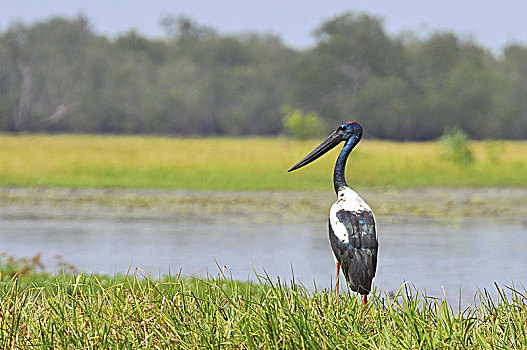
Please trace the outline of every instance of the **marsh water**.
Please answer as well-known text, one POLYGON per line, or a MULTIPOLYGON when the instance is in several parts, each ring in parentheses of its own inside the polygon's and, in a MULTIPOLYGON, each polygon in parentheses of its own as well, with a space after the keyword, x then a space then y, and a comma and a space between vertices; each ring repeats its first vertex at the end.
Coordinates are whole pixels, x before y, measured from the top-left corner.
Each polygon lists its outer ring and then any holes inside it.
MULTIPOLYGON (((327 221, 320 220, 285 223, 223 222, 221 218, 209 221, 161 220, 53 220, 31 219, 0 219, 0 250, 18 257, 28 257, 42 252, 42 262, 52 271, 58 255, 65 261, 88 273, 133 273, 137 267, 140 272, 156 277, 170 273, 205 277, 209 275, 217 276, 225 264, 225 274, 241 280, 255 280, 255 273, 267 274, 275 279, 289 280, 293 270, 296 281, 313 291, 315 281, 318 289, 330 287, 335 276, 334 265, 327 237, 327 221)), ((374 284, 383 292, 392 293, 406 281, 430 295, 442 296, 444 290, 449 298, 458 298, 461 290, 462 299, 469 302, 478 288, 494 289, 494 282, 504 285, 518 284, 527 280, 527 227, 520 223, 507 224, 481 220, 413 219, 409 220, 378 218, 378 229, 380 244, 378 271, 374 284)))

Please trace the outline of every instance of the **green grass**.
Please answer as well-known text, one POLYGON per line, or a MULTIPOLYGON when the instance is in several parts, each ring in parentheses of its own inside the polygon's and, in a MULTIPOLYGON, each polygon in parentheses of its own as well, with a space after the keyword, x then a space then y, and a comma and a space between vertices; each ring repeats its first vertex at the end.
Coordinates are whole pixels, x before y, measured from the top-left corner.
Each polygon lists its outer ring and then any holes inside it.
POLYGON ((210 277, 206 279, 172 277, 156 280, 134 276, 58 275, 37 274, 17 277, 2 276, 0 287, 0 348, 5 349, 194 349, 198 348, 253 349, 456 349, 466 348, 491 349, 514 349, 527 348, 527 308, 525 292, 499 290, 499 297, 493 298, 483 292, 478 295, 479 306, 457 305, 453 308, 443 300, 424 296, 405 286, 393 298, 374 294, 365 308, 356 296, 348 294, 342 295, 339 300, 328 290, 310 292, 293 282, 288 285, 264 277, 257 283, 246 283, 210 277))
MULTIPOLYGON (((133 136, 47 135, 0 135, 0 186, 34 187, 39 186, 68 187, 107 187, 220 190, 330 190, 333 164, 338 153, 337 149, 309 166, 291 173, 285 171, 319 144, 320 140, 296 141, 284 138, 219 138, 191 139, 133 136)), ((527 142, 499 141, 472 142, 470 146, 472 150, 474 161, 467 165, 457 164, 445 158, 445 146, 438 142, 416 143, 402 143, 365 140, 360 143, 351 155, 347 169, 348 182, 354 186, 405 187, 450 186, 527 186, 527 142)))

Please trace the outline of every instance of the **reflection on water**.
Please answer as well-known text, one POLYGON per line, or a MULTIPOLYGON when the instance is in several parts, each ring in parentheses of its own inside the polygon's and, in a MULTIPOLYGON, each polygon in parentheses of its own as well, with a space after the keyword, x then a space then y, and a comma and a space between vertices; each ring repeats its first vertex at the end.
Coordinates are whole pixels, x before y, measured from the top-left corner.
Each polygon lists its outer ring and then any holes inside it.
MULTIPOLYGON (((42 253, 45 266, 54 266, 53 255, 61 255, 64 260, 89 273, 125 273, 130 266, 132 272, 137 266, 154 277, 170 272, 201 276, 218 274, 218 265, 225 265, 235 279, 254 279, 253 266, 259 274, 264 270, 271 276, 289 280, 293 267, 295 278, 311 290, 315 279, 318 287, 325 288, 330 286, 335 269, 327 237, 327 223, 323 221, 291 224, 224 224, 220 222, 126 221, 74 221, 6 220, 0 219, 0 251, 19 257, 42 253)), ((422 220, 403 223, 391 223, 381 219, 378 225, 380 246, 378 271, 374 284, 385 292, 397 290, 405 280, 431 295, 442 296, 442 285, 450 297, 457 297, 461 286, 464 301, 469 301, 478 288, 493 288, 493 282, 510 285, 513 281, 518 284, 527 279, 527 230, 523 225, 459 220, 455 226, 445 221, 422 220)))

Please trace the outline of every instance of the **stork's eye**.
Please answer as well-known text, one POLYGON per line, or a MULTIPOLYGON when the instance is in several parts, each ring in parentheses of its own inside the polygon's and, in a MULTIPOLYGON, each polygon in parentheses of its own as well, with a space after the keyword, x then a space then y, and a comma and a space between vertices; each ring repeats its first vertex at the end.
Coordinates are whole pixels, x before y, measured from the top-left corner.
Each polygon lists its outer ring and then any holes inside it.
POLYGON ((337 129, 337 132, 342 133, 345 131, 345 127, 341 125, 341 127, 340 125, 337 129))

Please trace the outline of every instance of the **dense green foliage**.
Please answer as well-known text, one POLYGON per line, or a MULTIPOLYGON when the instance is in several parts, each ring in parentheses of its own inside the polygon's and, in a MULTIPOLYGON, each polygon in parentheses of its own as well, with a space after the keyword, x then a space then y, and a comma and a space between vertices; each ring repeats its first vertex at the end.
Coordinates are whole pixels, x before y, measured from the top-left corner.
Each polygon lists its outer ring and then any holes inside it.
POLYGON ((527 47, 511 43, 498 57, 469 39, 462 39, 450 32, 437 32, 425 37, 406 34, 394 37, 386 34, 381 19, 364 14, 346 13, 327 20, 314 32, 317 40, 313 48, 302 50, 287 48, 276 36, 255 34, 221 35, 186 18, 164 17, 161 22, 167 33, 166 39, 151 39, 132 30, 113 39, 94 33, 86 18, 67 19, 53 18, 31 25, 13 23, 0 33, 0 131, 26 131, 37 130, 94 133, 173 133, 183 135, 276 135, 283 131, 283 105, 289 105, 306 113, 316 112, 329 127, 347 120, 356 120, 364 126, 366 137, 406 140, 430 140, 439 137, 445 128, 460 128, 472 138, 524 139, 527 135, 527 47))
POLYGON ((256 283, 244 283, 227 279, 221 275, 204 279, 169 277, 158 280, 140 276, 70 275, 51 275, 41 273, 8 277, 2 274, 0 285, 0 347, 4 349, 69 349, 74 348, 93 349, 140 349, 194 349, 198 348, 253 349, 377 349, 396 348, 400 349, 527 348, 527 307, 524 291, 498 290, 498 297, 493 298, 484 291, 475 296, 475 305, 450 305, 442 299, 425 296, 404 285, 395 296, 387 297, 378 293, 370 297, 368 306, 362 306, 358 297, 348 294, 336 298, 331 290, 310 292, 293 281, 288 285, 264 276, 256 283))

